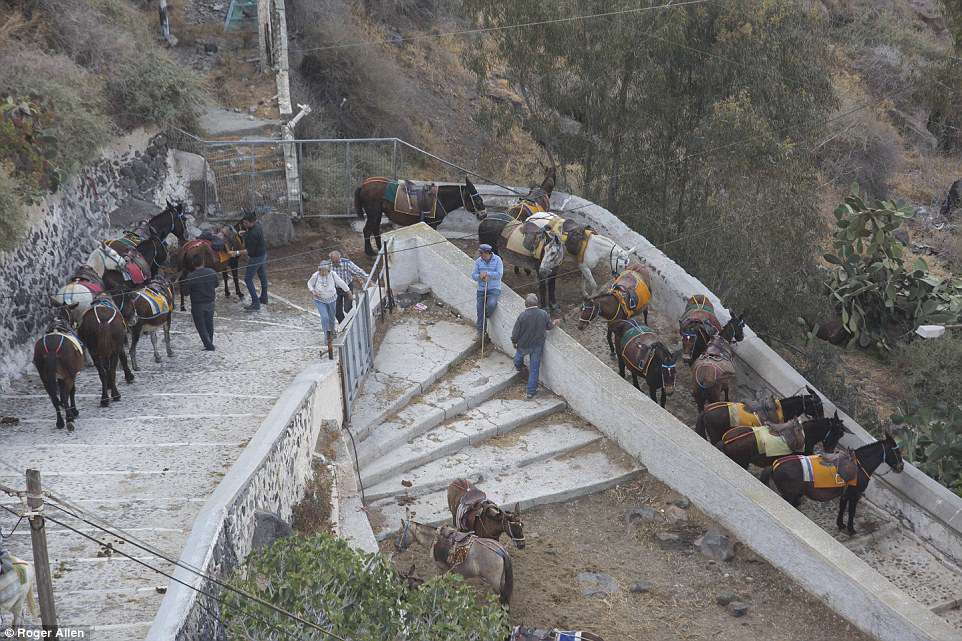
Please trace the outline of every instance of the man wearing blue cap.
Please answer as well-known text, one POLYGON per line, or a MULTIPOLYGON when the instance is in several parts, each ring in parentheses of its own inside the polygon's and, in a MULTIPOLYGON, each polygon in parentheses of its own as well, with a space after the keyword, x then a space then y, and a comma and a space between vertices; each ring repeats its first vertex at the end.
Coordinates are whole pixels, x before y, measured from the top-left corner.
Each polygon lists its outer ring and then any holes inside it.
POLYGON ((478 283, 477 292, 477 317, 476 326, 479 334, 484 334, 486 330, 486 318, 490 317, 496 309, 501 292, 501 284, 503 273, 503 263, 500 257, 494 253, 490 244, 480 244, 479 249, 480 256, 475 260, 474 269, 471 277, 478 283))

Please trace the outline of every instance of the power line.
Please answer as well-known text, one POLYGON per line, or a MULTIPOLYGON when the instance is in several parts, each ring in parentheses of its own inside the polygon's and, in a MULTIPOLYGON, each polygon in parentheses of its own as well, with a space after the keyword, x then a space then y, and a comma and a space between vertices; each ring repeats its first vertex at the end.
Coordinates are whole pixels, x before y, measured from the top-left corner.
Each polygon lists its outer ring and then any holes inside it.
POLYGON ((481 34, 556 24, 573 22, 608 17, 614 17, 682 7, 707 3, 715 0, 687 0, 680 2, 671 2, 661 5, 620 10, 573 16, 497 26, 483 27, 438 33, 423 33, 397 38, 344 43, 304 49, 289 50, 290 53, 307 53, 311 52, 392 44, 400 42, 410 42, 422 40, 437 39, 454 36, 481 34))

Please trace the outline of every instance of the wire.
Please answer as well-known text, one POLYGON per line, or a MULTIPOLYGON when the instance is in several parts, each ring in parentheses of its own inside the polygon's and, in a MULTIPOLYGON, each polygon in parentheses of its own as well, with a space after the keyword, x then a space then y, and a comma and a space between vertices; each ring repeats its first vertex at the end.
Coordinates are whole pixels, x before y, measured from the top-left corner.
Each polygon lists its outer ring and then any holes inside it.
POLYGON ((302 53, 392 44, 464 35, 482 34, 554 24, 565 23, 601 18, 643 13, 658 10, 679 8, 691 5, 704 4, 715 0, 688 0, 681 2, 671 2, 661 5, 604 12, 497 26, 485 27, 438 33, 424 33, 398 38, 353 42, 303 49, 289 50, 289 53, 302 53))

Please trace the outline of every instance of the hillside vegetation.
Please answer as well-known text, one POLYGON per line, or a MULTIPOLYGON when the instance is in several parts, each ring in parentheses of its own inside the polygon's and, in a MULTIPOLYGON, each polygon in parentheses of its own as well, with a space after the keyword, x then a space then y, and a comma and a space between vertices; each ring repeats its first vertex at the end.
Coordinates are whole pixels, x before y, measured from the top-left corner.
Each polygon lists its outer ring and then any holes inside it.
POLYGON ((159 44, 156 13, 142 3, 125 0, 27 0, 0 4, 0 203, 4 206, 0 224, 0 250, 13 245, 24 224, 21 204, 33 202, 59 186, 115 136, 141 126, 165 126, 176 123, 187 124, 195 117, 203 96, 201 83, 193 72, 177 64, 159 44))

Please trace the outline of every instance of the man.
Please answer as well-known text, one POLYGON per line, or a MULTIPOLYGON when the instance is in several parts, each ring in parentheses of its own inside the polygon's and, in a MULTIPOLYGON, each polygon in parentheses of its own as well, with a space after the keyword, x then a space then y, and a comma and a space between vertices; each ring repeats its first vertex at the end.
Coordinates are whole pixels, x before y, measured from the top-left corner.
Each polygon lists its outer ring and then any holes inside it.
POLYGON ((486 334, 486 319, 491 316, 496 309, 501 292, 501 283, 503 275, 503 263, 500 257, 493 253, 492 247, 488 244, 480 244, 479 249, 480 256, 475 261, 472 277, 477 283, 477 317, 476 326, 480 335, 486 334))
POLYGON ((522 372, 525 354, 529 358, 528 377, 525 398, 530 399, 536 396, 542 355, 547 332, 559 324, 559 320, 552 321, 546 311, 539 308, 539 300, 537 295, 532 293, 527 295, 525 299, 526 310, 519 315, 514 325, 511 339, 516 351, 514 358, 515 370, 522 372))
MULTIPOLYGON (((353 290, 353 281, 357 278, 361 279, 362 285, 368 279, 368 274, 351 260, 347 258, 343 258, 340 252, 335 250, 330 252, 329 256, 332 267, 332 271, 336 274, 353 290)), ((352 297, 349 292, 345 292, 338 288, 337 290, 336 309, 336 320, 339 324, 344 319, 345 315, 351 311, 352 307, 352 297)))
POLYGON ((213 336, 213 325, 215 294, 218 287, 218 280, 217 273, 209 267, 204 266, 203 256, 195 254, 192 259, 192 270, 186 280, 186 285, 191 302, 191 313, 195 327, 206 351, 214 351, 213 336))
POLYGON ((233 256, 247 255, 248 259, 244 279, 251 298, 250 305, 245 306, 245 310, 252 312, 259 311, 261 304, 268 304, 266 267, 267 259, 267 246, 261 225, 257 222, 255 212, 246 212, 242 218, 241 226, 245 231, 244 237, 245 249, 238 252, 232 252, 233 256), (261 291, 259 297, 255 289, 254 282, 255 273, 260 279, 261 291))

